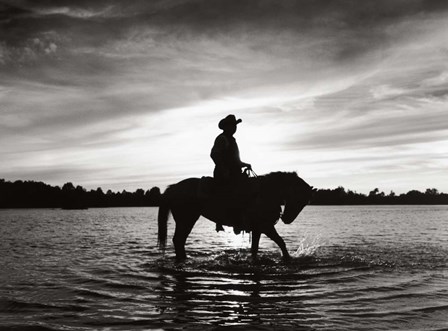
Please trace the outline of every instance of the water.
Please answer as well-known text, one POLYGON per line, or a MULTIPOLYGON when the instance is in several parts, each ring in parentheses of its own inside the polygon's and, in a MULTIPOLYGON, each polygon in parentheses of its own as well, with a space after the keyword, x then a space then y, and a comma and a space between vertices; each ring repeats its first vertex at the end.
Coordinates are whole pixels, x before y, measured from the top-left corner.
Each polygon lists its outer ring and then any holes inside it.
POLYGON ((189 261, 179 264, 175 262, 171 241, 174 225, 173 219, 169 221, 169 248, 164 256, 156 247, 156 208, 94 209, 77 211, 55 210, 0 210, 0 330, 91 330, 204 329, 301 330, 448 330, 448 206, 308 206, 292 225, 278 224, 277 229, 284 238, 293 257, 291 264, 281 262, 280 250, 267 237, 262 237, 259 262, 252 262, 249 252, 249 236, 236 236, 229 232, 217 234, 212 223, 200 218, 187 242, 189 261))

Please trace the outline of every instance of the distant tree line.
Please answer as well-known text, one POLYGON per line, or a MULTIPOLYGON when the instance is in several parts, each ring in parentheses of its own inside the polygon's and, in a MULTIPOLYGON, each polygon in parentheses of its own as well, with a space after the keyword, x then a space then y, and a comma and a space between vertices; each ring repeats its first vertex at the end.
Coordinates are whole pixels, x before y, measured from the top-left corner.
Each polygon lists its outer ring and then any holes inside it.
POLYGON ((56 208, 79 209, 94 207, 127 207, 158 206, 160 197, 160 188, 154 187, 149 190, 138 189, 134 192, 128 192, 124 190, 121 192, 115 192, 108 190, 105 194, 101 188, 88 191, 84 188, 80 186, 75 186, 70 182, 63 185, 62 187, 49 185, 42 182, 28 181, 23 181, 19 180, 14 182, 5 181, 4 179, 0 179, 0 208, 56 208))
POLYGON ((434 188, 428 188, 424 193, 417 190, 412 190, 404 194, 397 195, 392 190, 387 196, 384 192, 380 192, 378 188, 370 191, 368 195, 354 192, 350 190, 346 191, 342 186, 335 189, 319 189, 315 194, 312 200, 312 204, 317 205, 366 205, 370 204, 385 205, 393 205, 402 204, 406 205, 423 204, 448 204, 448 194, 438 192, 438 190, 434 188))
MULTIPOLYGON (((159 187, 154 187, 149 190, 138 189, 134 192, 128 192, 124 190, 120 192, 107 191, 105 194, 101 188, 88 191, 80 186, 75 186, 71 183, 66 183, 62 187, 49 185, 42 182, 28 181, 20 181, 10 182, 0 178, 0 208, 59 208, 76 209, 96 207, 128 207, 159 206, 161 193, 159 187)), ((367 195, 339 187, 335 189, 321 189, 317 190, 310 204, 317 205, 357 205, 380 204, 384 205, 401 204, 448 204, 448 194, 440 193, 436 188, 428 189, 424 192, 412 190, 404 194, 397 195, 392 191, 387 195, 376 188, 367 195)))

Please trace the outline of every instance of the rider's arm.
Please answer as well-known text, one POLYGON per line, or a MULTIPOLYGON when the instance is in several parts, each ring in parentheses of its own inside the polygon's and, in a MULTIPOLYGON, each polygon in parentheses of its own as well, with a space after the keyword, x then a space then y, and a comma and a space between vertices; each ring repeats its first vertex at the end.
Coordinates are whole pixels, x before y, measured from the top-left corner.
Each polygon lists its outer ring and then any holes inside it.
POLYGON ((242 161, 241 162, 240 155, 238 146, 235 141, 235 151, 236 155, 235 156, 240 165, 241 168, 245 168, 244 167, 251 169, 251 165, 248 163, 246 163, 242 161))

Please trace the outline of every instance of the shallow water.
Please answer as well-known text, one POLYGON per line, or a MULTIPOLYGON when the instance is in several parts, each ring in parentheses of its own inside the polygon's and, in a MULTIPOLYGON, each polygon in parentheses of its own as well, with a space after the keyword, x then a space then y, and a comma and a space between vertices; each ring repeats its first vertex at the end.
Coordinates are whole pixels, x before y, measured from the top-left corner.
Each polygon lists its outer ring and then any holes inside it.
POLYGON ((221 328, 263 330, 448 330, 448 206, 307 206, 292 225, 278 224, 277 228, 294 257, 289 265, 281 261, 279 249, 267 237, 262 237, 259 262, 252 262, 249 252, 250 236, 234 236, 229 229, 224 233, 216 234, 213 223, 200 218, 187 242, 188 260, 184 263, 175 263, 171 240, 174 222, 169 220, 169 246, 164 256, 156 247, 157 225, 156 208, 94 209, 77 211, 55 210, 0 210, 0 330, 62 330, 217 329, 221 328))

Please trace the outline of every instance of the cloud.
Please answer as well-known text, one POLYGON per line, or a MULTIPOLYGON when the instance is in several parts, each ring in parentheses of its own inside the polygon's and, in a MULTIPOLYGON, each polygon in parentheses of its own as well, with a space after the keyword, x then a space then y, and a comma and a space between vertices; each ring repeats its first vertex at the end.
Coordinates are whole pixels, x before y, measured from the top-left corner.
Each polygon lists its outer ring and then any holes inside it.
POLYGON ((117 15, 113 10, 113 6, 97 9, 79 8, 75 8, 67 6, 60 7, 38 8, 35 11, 35 15, 47 16, 56 15, 61 15, 76 18, 86 19, 99 18, 116 17, 117 15))
MULTIPOLYGON (((209 172, 212 166, 208 153, 220 118, 231 111, 245 119, 238 135, 244 157, 264 171, 295 168, 304 165, 305 174, 314 178, 324 178, 323 173, 345 176, 348 171, 330 167, 332 161, 346 164, 346 168, 373 171, 367 162, 352 157, 351 153, 365 153, 365 160, 375 160, 372 150, 388 155, 399 149, 415 151, 416 159, 405 156, 375 165, 399 169, 399 162, 419 164, 418 156, 439 167, 437 155, 421 154, 418 145, 433 146, 446 142, 446 81, 447 3, 442 1, 402 0, 389 1, 259 0, 240 1, 226 0, 115 1, 17 1, 5 1, 0 7, 0 96, 1 158, 9 160, 0 167, 0 172, 13 176, 33 173, 32 165, 27 170, 17 165, 40 163, 39 154, 45 156, 41 168, 50 167, 60 177, 36 170, 35 175, 55 181, 78 173, 73 169, 87 169, 93 175, 84 177, 85 184, 96 185, 101 181, 136 185, 138 174, 147 181, 167 181, 209 172), (311 166, 321 158, 323 165, 311 166)), ((422 164, 422 174, 428 176, 422 164)))
POLYGON ((436 74, 436 76, 425 79, 421 82, 421 85, 424 87, 433 87, 446 86, 446 85, 448 81, 448 71, 443 71, 441 72, 436 74))
POLYGON ((391 87, 387 85, 381 85, 375 87, 371 89, 371 93, 372 93, 374 99, 383 99, 401 95, 405 93, 406 91, 402 89, 391 87))
POLYGON ((20 66, 24 64, 33 64, 37 63, 43 59, 47 59, 53 57, 57 55, 58 46, 55 41, 49 40, 42 40, 38 38, 33 38, 32 40, 28 40, 24 42, 22 46, 18 47, 12 46, 8 46, 5 42, 0 43, 0 65, 14 65, 20 66))

